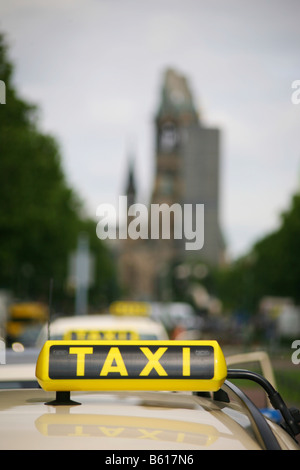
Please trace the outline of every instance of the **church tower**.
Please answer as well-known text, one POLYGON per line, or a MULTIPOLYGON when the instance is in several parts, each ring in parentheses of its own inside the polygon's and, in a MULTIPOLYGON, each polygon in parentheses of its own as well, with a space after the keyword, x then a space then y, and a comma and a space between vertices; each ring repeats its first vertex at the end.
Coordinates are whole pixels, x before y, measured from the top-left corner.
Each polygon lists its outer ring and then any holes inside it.
POLYGON ((193 212, 197 204, 204 204, 204 247, 197 253, 184 251, 184 240, 169 240, 168 251, 173 250, 173 258, 184 259, 196 256, 211 265, 218 265, 223 258, 224 246, 219 223, 219 185, 220 133, 218 129, 206 128, 201 121, 195 108, 189 84, 186 78, 174 70, 169 69, 165 72, 159 107, 155 120, 156 132, 156 171, 151 203, 165 203, 170 204, 176 203, 193 205, 193 212))
MULTIPOLYGON (((204 126, 198 115, 187 79, 174 70, 168 69, 164 74, 159 106, 155 118, 155 171, 153 188, 148 209, 149 215, 153 204, 170 208, 173 204, 180 205, 182 214, 187 203, 195 212, 197 204, 204 205, 204 247, 197 250, 187 250, 183 227, 181 227, 182 237, 174 237, 175 225, 178 221, 169 208, 170 236, 165 238, 161 236, 161 227, 162 215, 153 221, 150 215, 148 221, 149 239, 123 240, 120 258, 121 278, 128 298, 139 300, 154 300, 169 299, 168 274, 173 265, 190 260, 212 266, 218 266, 223 260, 224 247, 219 220, 219 185, 220 133, 218 129, 212 129, 204 126), (155 238, 150 235, 155 232, 160 234, 155 238), (155 222, 160 227, 152 227, 155 222)), ((129 164, 126 192, 128 207, 136 202, 136 187, 132 159, 129 164)), ((196 219, 192 211, 192 221, 196 219)))
POLYGON ((156 172, 154 188, 152 199, 152 203, 165 201, 169 203, 178 202, 182 199, 182 175, 183 165, 182 152, 185 128, 197 122, 197 115, 193 105, 192 98, 185 78, 176 74, 173 70, 169 69, 165 74, 160 103, 155 121, 156 133, 156 172))

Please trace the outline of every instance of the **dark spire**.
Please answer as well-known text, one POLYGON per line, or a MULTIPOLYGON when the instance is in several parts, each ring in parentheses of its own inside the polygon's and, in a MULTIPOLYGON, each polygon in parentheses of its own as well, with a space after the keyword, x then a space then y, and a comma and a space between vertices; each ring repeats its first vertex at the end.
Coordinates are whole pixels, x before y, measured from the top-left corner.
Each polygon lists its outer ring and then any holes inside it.
POLYGON ((126 187, 125 191, 126 191, 127 198, 127 202, 128 206, 134 204, 136 196, 136 186, 134 172, 134 162, 132 157, 130 157, 128 168, 128 174, 126 187))

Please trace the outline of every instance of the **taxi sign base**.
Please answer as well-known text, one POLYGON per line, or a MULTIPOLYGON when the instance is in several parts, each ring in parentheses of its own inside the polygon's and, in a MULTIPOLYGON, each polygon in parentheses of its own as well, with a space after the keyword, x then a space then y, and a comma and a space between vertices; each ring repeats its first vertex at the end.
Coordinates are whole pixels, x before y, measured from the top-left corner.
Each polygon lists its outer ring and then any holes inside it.
POLYGON ((59 406, 72 406, 79 405, 82 403, 76 402, 70 399, 70 392, 64 391, 59 391, 57 392, 56 393, 56 399, 49 402, 45 403, 46 405, 59 406))

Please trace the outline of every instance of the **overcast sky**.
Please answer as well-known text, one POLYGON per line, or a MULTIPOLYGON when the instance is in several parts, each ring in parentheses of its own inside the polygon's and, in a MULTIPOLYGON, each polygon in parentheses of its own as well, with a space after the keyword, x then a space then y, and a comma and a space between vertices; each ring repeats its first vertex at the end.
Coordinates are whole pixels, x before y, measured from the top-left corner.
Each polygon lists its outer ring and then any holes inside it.
POLYGON ((188 78, 203 124, 209 127, 218 127, 222 133, 221 160, 221 221, 229 253, 235 256, 243 253, 257 240, 277 227, 280 213, 289 206, 291 195, 298 189, 300 177, 300 105, 292 103, 292 82, 300 78, 300 2, 295 0, 92 0, 0 0, 0 30, 6 34, 11 59, 15 66, 14 83, 24 98, 39 105, 41 130, 52 133, 60 144, 64 170, 70 184, 79 192, 89 212, 96 218, 96 208, 102 203, 116 204, 119 195, 123 195, 129 156, 134 155, 138 180, 139 202, 148 202, 153 179, 154 139, 153 119, 157 108, 163 72, 168 67, 174 67, 188 78))

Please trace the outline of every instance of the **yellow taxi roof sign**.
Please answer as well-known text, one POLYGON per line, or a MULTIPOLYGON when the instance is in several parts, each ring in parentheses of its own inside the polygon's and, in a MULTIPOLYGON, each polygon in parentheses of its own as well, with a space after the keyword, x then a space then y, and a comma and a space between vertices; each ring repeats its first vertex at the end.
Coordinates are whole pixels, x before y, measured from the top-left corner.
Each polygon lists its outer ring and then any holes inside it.
POLYGON ((115 301, 110 305, 109 309, 110 313, 114 315, 135 316, 148 316, 150 311, 149 306, 146 302, 128 301, 115 301))
POLYGON ((102 391, 125 390, 216 391, 221 387, 227 376, 226 362, 222 351, 217 341, 157 341, 102 341, 78 340, 60 341, 47 341, 44 345, 37 360, 36 371, 37 380, 43 389, 49 391, 102 391))

